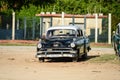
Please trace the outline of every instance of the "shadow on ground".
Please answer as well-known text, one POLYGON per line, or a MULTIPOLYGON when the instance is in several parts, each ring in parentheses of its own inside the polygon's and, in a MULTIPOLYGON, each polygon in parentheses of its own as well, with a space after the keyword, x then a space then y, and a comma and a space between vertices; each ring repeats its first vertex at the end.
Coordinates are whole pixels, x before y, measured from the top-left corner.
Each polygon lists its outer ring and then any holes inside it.
MULTIPOLYGON (((72 59, 70 58, 57 58, 53 59, 46 59, 45 62, 72 62, 72 59)), ((85 61, 87 61, 94 58, 99 57, 101 56, 99 55, 91 55, 86 58, 88 59, 79 58, 78 62, 85 61)))

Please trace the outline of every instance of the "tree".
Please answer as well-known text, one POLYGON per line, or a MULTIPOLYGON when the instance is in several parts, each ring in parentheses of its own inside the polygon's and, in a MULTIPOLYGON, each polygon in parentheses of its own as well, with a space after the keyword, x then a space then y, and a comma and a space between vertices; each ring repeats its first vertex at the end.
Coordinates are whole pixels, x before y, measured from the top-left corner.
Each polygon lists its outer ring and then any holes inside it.
POLYGON ((112 24, 117 24, 120 20, 120 5, 119 7, 120 3, 120 0, 0 0, 0 12, 9 13, 11 14, 12 9, 13 10, 20 16, 20 15, 25 16, 25 15, 28 16, 33 16, 37 13, 40 13, 42 11, 48 12, 47 11, 51 12, 56 11, 54 12, 60 13, 64 11, 65 13, 72 14, 80 14, 97 13, 102 13, 108 15, 108 13, 112 13, 112 17, 115 18, 116 21, 113 21, 112 24))

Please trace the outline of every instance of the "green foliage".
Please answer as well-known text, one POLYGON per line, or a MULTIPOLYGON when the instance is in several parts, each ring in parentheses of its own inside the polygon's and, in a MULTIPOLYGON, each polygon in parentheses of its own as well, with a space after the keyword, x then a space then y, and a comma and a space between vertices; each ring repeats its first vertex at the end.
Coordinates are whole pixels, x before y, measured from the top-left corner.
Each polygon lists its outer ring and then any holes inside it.
POLYGON ((108 15, 108 13, 112 13, 112 24, 113 30, 115 29, 115 25, 120 21, 120 0, 21 0, 23 1, 19 0, 0 0, 0 13, 11 14, 13 10, 17 13, 18 16, 22 17, 27 16, 31 17, 35 16, 36 13, 39 13, 43 11, 46 12, 55 12, 59 13, 64 12, 70 14, 86 14, 91 13, 89 14, 96 13, 102 13, 106 15, 108 15))
POLYGON ((7 15, 7 16, 12 15, 13 10, 11 9, 7 10, 3 10, 1 13, 0 11, 0 14, 7 15))
POLYGON ((91 62, 98 63, 111 63, 120 64, 119 62, 119 58, 114 54, 103 54, 99 56, 95 56, 95 57, 90 59, 89 61, 91 62))
POLYGON ((37 7, 31 4, 29 6, 31 7, 27 8, 24 6, 22 8, 18 14, 18 16, 25 17, 26 16, 27 17, 31 16, 31 17, 35 16, 35 15, 37 11, 37 7))
POLYGON ((119 0, 117 1, 112 0, 108 1, 104 0, 23 0, 25 1, 17 0, 16 1, 10 0, 1 0, 0 2, 1 2, 0 6, 1 6, 6 3, 8 7, 7 9, 12 9, 18 12, 19 12, 20 15, 25 14, 29 15, 30 16, 34 14, 35 13, 42 11, 47 11, 51 12, 54 11, 60 13, 63 11, 67 13, 74 14, 80 14, 95 13, 95 12, 100 13, 108 14, 109 13, 119 14, 120 12, 119 10, 116 10, 120 8, 119 4, 120 6, 119 0), (34 10, 33 11, 33 12, 30 11, 34 10))

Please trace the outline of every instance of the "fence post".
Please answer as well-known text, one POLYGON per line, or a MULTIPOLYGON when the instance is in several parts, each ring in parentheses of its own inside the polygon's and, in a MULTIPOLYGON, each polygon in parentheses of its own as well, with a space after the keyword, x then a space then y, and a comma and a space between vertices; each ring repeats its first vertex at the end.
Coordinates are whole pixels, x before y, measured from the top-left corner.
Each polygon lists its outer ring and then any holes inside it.
POLYGON ((12 15, 12 40, 15 40, 15 12, 13 12, 12 15))
POLYGON ((75 23, 75 18, 73 14, 72 19, 72 25, 76 24, 75 23))
POLYGON ((84 17, 84 36, 86 33, 86 14, 84 17))
POLYGON ((108 18, 108 44, 111 44, 111 13, 109 13, 108 18))
POLYGON ((17 20, 17 30, 19 30, 19 17, 17 20))
POLYGON ((54 18, 50 17, 50 27, 52 27, 53 19, 54 18))
POLYGON ((41 16, 39 19, 39 38, 41 35, 41 16))
POLYGON ((27 27, 26 16, 24 19, 24 39, 26 39, 26 27, 27 27))
POLYGON ((62 19, 62 25, 64 25, 64 12, 62 12, 62 17, 61 15, 62 19))
POLYGON ((32 39, 36 38, 35 37, 35 17, 33 17, 32 21, 33 19, 32 28, 33 26, 32 35, 32 39))
POLYGON ((41 15, 40 20, 40 36, 42 36, 43 30, 43 17, 41 15))
POLYGON ((98 43, 98 14, 96 12, 95 16, 95 20, 96 24, 95 29, 95 43, 98 43))

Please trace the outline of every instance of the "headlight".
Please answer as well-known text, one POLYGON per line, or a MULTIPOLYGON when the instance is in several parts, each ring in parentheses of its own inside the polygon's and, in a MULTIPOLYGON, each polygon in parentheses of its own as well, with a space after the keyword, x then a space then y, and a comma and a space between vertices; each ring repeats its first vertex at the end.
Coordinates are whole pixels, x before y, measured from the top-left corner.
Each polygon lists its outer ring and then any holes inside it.
POLYGON ((75 47, 75 43, 72 43, 70 44, 72 48, 75 47))
POLYGON ((42 48, 42 44, 40 42, 37 46, 38 48, 42 48))

